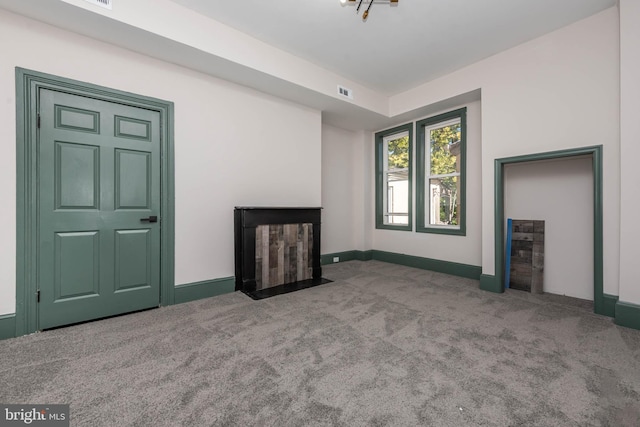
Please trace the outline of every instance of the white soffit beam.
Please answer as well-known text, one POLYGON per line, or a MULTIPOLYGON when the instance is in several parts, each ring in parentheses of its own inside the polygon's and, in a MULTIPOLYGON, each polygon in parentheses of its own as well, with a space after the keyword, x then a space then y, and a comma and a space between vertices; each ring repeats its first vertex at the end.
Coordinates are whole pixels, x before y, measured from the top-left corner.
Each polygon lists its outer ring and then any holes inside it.
POLYGON ((0 0, 0 7, 10 11, 80 34, 172 63, 183 66, 307 106, 327 112, 329 117, 339 116, 331 112, 353 114, 354 124, 347 121, 348 127, 356 129, 368 129, 388 117, 389 98, 295 56, 280 50, 238 31, 167 0, 114 1, 112 10, 96 6, 83 0, 0 0), (353 90, 355 100, 346 100, 337 94, 337 85, 346 86, 353 90))

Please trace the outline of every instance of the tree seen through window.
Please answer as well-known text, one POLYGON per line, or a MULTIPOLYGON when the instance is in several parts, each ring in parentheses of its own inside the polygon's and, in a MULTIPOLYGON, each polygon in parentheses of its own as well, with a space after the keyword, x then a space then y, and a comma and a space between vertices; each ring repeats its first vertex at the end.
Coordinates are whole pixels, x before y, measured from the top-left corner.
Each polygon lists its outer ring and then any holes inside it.
POLYGON ((430 176, 429 183, 431 190, 431 199, 432 205, 430 223, 436 225, 458 225, 459 183, 460 166, 459 161, 461 134, 461 123, 457 122, 440 128, 431 129, 429 133, 430 145, 430 176))

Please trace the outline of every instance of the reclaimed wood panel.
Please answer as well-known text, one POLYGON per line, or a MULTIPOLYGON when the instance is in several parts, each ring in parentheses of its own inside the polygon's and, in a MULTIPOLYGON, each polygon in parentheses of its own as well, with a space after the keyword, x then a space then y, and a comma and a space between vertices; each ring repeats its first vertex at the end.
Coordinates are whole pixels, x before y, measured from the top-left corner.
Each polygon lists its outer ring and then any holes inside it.
POLYGON ((512 231, 510 275, 509 287, 526 291, 533 293, 543 293, 544 251, 544 221, 524 220, 512 220, 512 231))
MULTIPOLYGON (((269 255, 269 227, 264 227, 260 230, 256 229, 256 235, 261 234, 262 236, 262 248, 260 252, 262 257, 265 261, 262 262, 262 271, 261 275, 256 274, 256 278, 260 276, 260 280, 262 281, 262 278, 269 278, 269 261, 268 263, 269 255)), ((256 250, 256 254, 259 252, 256 250)), ((259 270, 255 270, 258 272, 259 270)))
POLYGON ((312 278, 313 270, 312 266, 313 256, 313 224, 309 223, 302 224, 282 224, 260 225, 256 227, 256 250, 255 261, 256 289, 258 290, 309 279, 312 278))

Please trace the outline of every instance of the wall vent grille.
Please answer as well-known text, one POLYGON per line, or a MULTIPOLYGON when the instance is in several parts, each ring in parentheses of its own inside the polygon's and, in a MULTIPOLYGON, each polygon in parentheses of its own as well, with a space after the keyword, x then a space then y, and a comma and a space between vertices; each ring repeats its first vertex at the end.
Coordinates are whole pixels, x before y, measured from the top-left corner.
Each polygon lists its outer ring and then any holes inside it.
POLYGON ((344 97, 346 97, 350 99, 353 99, 353 94, 352 90, 347 88, 340 85, 338 85, 338 94, 344 97))
POLYGON ((84 0, 87 2, 95 5, 100 6, 107 9, 112 9, 112 0, 84 0))

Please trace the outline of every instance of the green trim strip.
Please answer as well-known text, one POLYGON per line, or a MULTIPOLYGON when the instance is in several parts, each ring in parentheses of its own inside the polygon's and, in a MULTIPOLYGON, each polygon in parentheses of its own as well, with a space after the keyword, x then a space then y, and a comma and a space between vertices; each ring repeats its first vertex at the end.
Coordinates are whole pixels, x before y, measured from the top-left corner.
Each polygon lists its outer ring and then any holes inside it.
POLYGON ((413 177, 413 123, 408 123, 403 125, 375 133, 375 198, 376 220, 376 229, 383 229, 405 231, 412 231, 413 227, 412 218, 412 203, 413 195, 412 191, 413 177), (409 174, 408 181, 408 225, 394 225, 384 224, 384 204, 383 191, 385 191, 384 177, 382 173, 383 165, 383 143, 386 136, 395 134, 407 131, 409 138, 408 150, 409 156, 409 165, 408 170, 409 174))
POLYGON ((593 158, 594 225, 594 313, 606 315, 603 287, 603 202, 602 145, 511 157, 507 158, 496 159, 494 166, 494 229, 495 273, 498 283, 498 292, 504 292, 504 229, 505 225, 504 216, 504 165, 509 164, 589 155, 593 158))
POLYGON ((481 267, 470 265, 446 261, 408 255, 382 251, 373 250, 373 259, 386 262, 417 268, 434 271, 472 279, 479 280, 481 275, 481 267))
MULTIPOLYGON (((474 279, 481 279, 481 267, 446 261, 389 252, 376 250, 360 251, 355 250, 321 255, 322 265, 333 264, 333 257, 336 256, 340 257, 340 262, 355 260, 365 261, 376 260, 427 270, 435 271, 462 277, 474 279)), ((495 276, 486 276, 490 278, 495 276)))
POLYGON ((222 278, 198 282, 176 286, 174 294, 175 296, 175 304, 178 304, 192 301, 216 296, 234 292, 235 290, 235 277, 228 277, 226 278, 222 278))
POLYGON ((640 330, 640 305, 618 301, 615 307, 615 324, 626 327, 640 330))
POLYGON ((15 334, 16 330, 15 323, 15 314, 8 315, 4 315, 0 316, 0 340, 12 338, 16 336, 15 334))
POLYGON ((480 277, 480 289, 487 291, 498 293, 502 293, 504 289, 501 289, 501 285, 498 279, 495 275, 490 275, 482 274, 480 277))
POLYGON ((416 125, 416 163, 417 167, 416 200, 416 231, 426 233, 466 236, 466 167, 467 163, 466 146, 467 127, 466 122, 466 114, 467 108, 463 107, 452 111, 418 121, 416 125), (424 128, 459 117, 461 124, 460 163, 460 184, 459 227, 454 229, 440 226, 432 226, 427 223, 425 214, 427 201, 426 193, 428 192, 426 183, 427 167, 426 156, 428 143, 425 137, 425 129, 424 128))
POLYGON ((37 223, 36 160, 36 150, 38 95, 41 88, 70 93, 147 109, 159 112, 161 123, 161 181, 161 231, 160 290, 161 306, 174 304, 175 274, 174 268, 175 262, 175 228, 174 133, 174 103, 163 100, 129 93, 92 84, 16 67, 16 154, 17 166, 16 291, 15 337, 38 331, 38 312, 36 300, 37 284, 36 280, 37 258, 36 228, 37 223))
POLYGON ((161 209, 161 304, 166 306, 175 304, 175 188, 175 154, 174 143, 175 139, 174 128, 175 114, 174 103, 146 98, 140 98, 147 101, 160 103, 161 120, 165 119, 161 128, 165 136, 162 140, 162 152, 161 167, 163 171, 161 178, 162 182, 161 209))
POLYGON ((616 305, 620 297, 607 294, 603 294, 603 311, 603 315, 611 317, 615 317, 616 309, 616 305))

